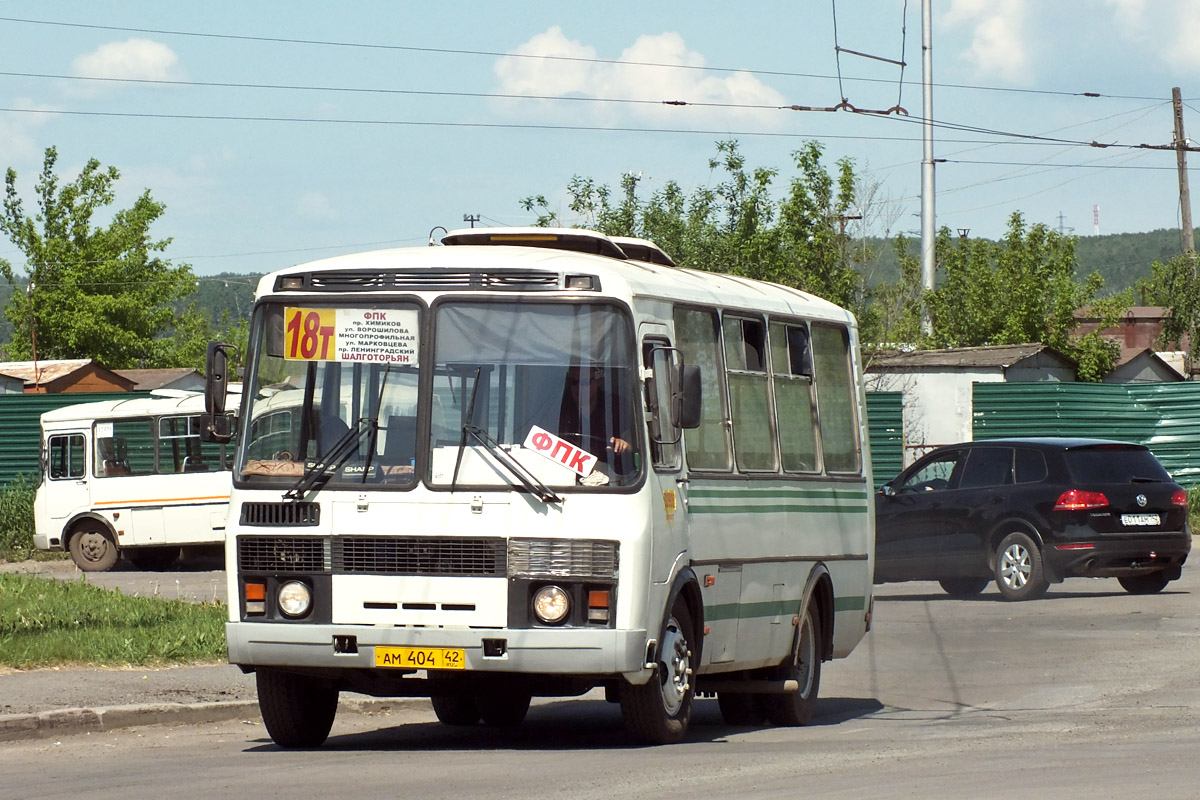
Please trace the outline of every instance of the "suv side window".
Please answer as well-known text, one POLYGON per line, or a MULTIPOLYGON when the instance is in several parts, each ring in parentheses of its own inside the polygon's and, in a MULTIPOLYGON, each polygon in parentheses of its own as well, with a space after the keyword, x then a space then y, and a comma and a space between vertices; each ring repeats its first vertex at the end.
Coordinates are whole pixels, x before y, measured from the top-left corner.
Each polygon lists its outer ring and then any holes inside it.
POLYGON ((1017 448, 1015 452, 1016 483, 1033 483, 1045 480, 1048 474, 1045 458, 1042 452, 1035 450, 1017 448))
POLYGON ((897 493, 905 493, 939 491, 953 488, 953 479, 955 478, 956 468, 964 455, 959 451, 949 451, 924 464, 921 468, 909 475, 897 488, 897 493))
POLYGON ((1013 449, 1006 447, 981 447, 971 449, 959 488, 986 488, 1013 484, 1013 449))

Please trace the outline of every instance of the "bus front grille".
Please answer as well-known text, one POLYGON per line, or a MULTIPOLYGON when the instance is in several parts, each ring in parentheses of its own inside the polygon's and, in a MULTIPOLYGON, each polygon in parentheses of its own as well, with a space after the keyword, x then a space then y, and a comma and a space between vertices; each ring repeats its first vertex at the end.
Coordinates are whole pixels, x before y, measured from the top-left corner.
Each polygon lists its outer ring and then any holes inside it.
POLYGON ((297 573, 321 573, 329 571, 331 565, 329 541, 328 537, 292 536, 238 536, 238 571, 247 572, 297 573))
POLYGON ((307 502, 246 502, 241 505, 240 524, 250 526, 317 526, 320 520, 320 507, 317 503, 307 502))
POLYGON ((333 539, 333 566, 336 573, 381 575, 501 577, 506 574, 506 542, 501 538, 436 537, 346 536, 333 539))

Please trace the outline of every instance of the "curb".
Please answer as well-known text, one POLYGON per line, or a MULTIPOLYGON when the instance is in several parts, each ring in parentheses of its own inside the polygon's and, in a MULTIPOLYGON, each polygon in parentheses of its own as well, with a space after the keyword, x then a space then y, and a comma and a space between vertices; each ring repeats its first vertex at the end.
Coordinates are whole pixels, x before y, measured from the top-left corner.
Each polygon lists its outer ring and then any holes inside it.
MULTIPOLYGON (((238 719, 257 721, 261 719, 257 701, 225 701, 221 702, 182 704, 149 704, 91 708, 59 709, 28 714, 0 715, 0 742, 110 731, 131 727, 153 725, 199 725, 238 719)), ((339 705, 339 712, 370 713, 391 711, 399 705, 423 701, 406 698, 368 699, 343 699, 339 705)))

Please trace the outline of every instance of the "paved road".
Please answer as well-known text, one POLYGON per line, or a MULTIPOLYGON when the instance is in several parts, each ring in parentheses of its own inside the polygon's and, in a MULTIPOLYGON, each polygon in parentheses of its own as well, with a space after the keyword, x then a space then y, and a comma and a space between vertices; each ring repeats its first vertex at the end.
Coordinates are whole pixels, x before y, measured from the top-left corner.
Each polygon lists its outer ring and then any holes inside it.
POLYGON ((533 708, 525 725, 514 731, 441 727, 425 702, 400 705, 388 712, 341 714, 324 749, 300 753, 279 751, 255 718, 196 727, 149 727, 51 740, 0 743, 0 795, 17 786, 22 797, 123 798, 177 790, 185 781, 188 794, 212 797, 285 796, 556 798, 625 798, 700 793, 715 797, 1113 798, 1117 797, 1190 798, 1200 793, 1200 735, 1196 710, 1200 706, 1200 570, 1192 568, 1162 596, 1136 597, 1123 593, 1115 581, 1068 581, 1037 602, 1004 604, 992 588, 975 601, 950 600, 933 583, 879 586, 875 629, 848 659, 827 664, 815 724, 803 729, 729 728, 721 724, 714 701, 699 701, 692 733, 684 744, 658 748, 629 747, 616 709, 597 697, 541 702, 533 708))

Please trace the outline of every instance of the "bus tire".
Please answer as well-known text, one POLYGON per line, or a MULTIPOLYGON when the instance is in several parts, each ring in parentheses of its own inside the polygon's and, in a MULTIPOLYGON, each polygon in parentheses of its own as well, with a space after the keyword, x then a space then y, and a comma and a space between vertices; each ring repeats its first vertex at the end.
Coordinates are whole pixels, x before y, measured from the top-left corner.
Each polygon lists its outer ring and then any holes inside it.
POLYGON ((785 680, 795 680, 800 688, 795 692, 761 695, 767 717, 773 725, 790 727, 807 725, 814 712, 819 691, 821 668, 821 637, 820 624, 813 602, 808 602, 801 616, 794 649, 789 661, 775 669, 774 678, 785 680))
POLYGON ((765 710, 758 695, 749 693, 737 692, 719 691, 717 699, 723 721, 728 725, 738 727, 747 727, 761 725, 765 718, 765 710))
POLYGON ((181 557, 181 547, 173 546, 156 547, 146 547, 132 548, 126 551, 125 556, 139 569, 145 571, 160 571, 169 568, 181 557))
POLYGON ((473 726, 480 720, 480 711, 474 697, 467 695, 432 695, 430 699, 435 715, 442 724, 454 726, 473 726))
POLYGON ((479 715, 485 724, 492 727, 515 727, 521 724, 527 715, 531 700, 531 695, 527 693, 509 693, 482 695, 476 696, 475 701, 479 715))
POLYGON ((685 602, 679 597, 666 621, 659 642, 657 671, 645 684, 638 685, 623 683, 620 689, 620 702, 623 720, 628 734, 637 741, 648 744, 667 744, 681 741, 686 734, 690 719, 694 688, 692 655, 694 651, 695 634, 691 615, 685 602))
POLYGON ((284 748, 312 748, 320 746, 327 738, 336 715, 339 692, 323 681, 308 676, 260 667, 255 673, 260 711, 268 733, 276 744, 284 748))
POLYGON ((118 560, 119 550, 110 532, 98 522, 86 521, 77 527, 69 540, 69 550, 73 561, 83 572, 100 572, 110 570, 118 560))

